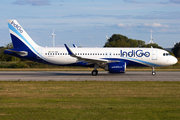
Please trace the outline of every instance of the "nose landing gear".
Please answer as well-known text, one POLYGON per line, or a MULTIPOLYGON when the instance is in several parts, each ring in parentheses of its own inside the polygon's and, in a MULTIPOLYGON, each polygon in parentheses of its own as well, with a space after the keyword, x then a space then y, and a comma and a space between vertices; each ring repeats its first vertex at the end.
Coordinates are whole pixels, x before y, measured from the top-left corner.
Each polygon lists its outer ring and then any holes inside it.
POLYGON ((154 67, 152 67, 152 75, 155 76, 156 74, 154 67))

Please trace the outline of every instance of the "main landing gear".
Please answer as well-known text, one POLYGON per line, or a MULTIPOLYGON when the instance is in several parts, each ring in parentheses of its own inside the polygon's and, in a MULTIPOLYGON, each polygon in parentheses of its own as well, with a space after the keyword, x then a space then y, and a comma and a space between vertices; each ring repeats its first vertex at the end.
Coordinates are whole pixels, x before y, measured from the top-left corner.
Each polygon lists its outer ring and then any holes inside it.
POLYGON ((152 75, 155 76, 156 74, 154 67, 152 67, 152 75))
POLYGON ((91 76, 96 76, 98 74, 98 70, 96 70, 100 67, 96 64, 94 65, 94 69, 91 74, 93 75, 91 76))
POLYGON ((96 76, 98 74, 98 70, 93 70, 91 74, 94 76, 96 76))

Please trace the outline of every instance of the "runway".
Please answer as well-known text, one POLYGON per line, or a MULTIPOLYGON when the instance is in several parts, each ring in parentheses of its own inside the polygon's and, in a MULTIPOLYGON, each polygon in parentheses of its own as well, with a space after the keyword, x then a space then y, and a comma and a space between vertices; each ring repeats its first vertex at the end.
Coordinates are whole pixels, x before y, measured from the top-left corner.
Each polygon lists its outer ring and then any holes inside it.
POLYGON ((91 75, 91 71, 0 71, 0 81, 180 81, 180 72, 157 72, 156 76, 152 76, 150 71, 148 72, 129 72, 129 71, 123 74, 110 74, 107 72, 103 71, 99 71, 99 72, 97 76, 93 76, 91 75))

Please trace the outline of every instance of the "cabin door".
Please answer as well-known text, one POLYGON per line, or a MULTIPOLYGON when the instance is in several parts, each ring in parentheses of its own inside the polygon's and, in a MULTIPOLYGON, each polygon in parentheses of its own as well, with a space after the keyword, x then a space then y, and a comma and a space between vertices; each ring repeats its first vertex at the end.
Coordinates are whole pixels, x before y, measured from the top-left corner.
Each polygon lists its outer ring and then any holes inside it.
POLYGON ((157 50, 152 50, 152 60, 157 60, 157 50))

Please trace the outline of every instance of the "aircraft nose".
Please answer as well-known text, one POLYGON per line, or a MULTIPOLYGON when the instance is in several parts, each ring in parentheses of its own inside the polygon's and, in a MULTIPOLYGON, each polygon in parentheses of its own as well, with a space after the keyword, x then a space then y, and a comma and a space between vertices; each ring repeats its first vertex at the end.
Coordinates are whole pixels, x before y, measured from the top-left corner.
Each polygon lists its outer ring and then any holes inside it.
POLYGON ((171 62, 173 63, 171 64, 175 64, 179 61, 178 60, 177 58, 173 56, 173 58, 171 62))

